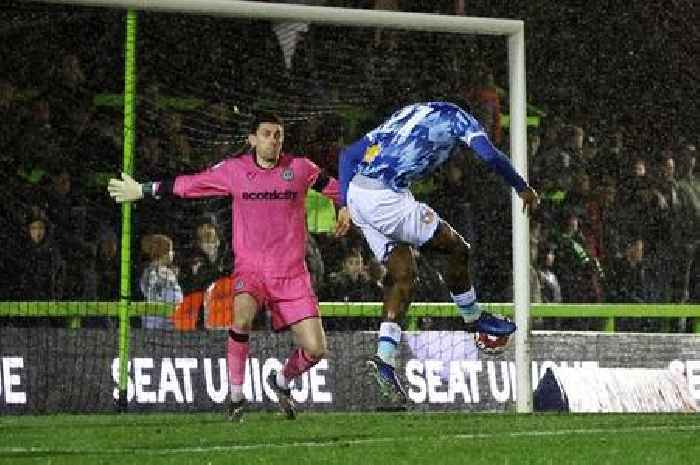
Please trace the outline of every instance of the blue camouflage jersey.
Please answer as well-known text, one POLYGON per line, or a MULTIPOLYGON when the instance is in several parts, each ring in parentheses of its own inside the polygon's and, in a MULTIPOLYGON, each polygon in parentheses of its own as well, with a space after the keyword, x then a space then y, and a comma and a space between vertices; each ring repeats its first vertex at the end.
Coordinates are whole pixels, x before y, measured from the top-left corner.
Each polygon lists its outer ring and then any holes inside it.
POLYGON ((428 102, 409 105, 397 111, 386 121, 346 148, 340 158, 339 175, 341 186, 341 203, 345 204, 345 197, 350 181, 355 174, 380 180, 387 188, 399 192, 408 190, 413 182, 427 177, 454 153, 454 148, 459 145, 470 147, 475 153, 519 192, 528 185, 514 170, 508 158, 491 144, 483 127, 473 116, 454 104, 447 102, 428 102))
POLYGON ((468 146, 471 139, 478 135, 485 135, 485 131, 476 119, 454 104, 443 102, 430 102, 407 106, 393 114, 388 120, 365 136, 369 145, 366 150, 362 162, 355 172, 371 178, 381 178, 388 187, 396 191, 406 190, 415 181, 426 177, 447 160, 455 147, 461 142, 468 146))

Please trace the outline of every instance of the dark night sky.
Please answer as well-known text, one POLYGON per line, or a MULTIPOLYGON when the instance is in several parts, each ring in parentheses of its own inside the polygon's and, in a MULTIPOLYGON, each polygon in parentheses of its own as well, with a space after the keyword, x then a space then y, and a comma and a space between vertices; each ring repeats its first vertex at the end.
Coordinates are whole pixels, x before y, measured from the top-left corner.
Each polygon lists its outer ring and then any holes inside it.
POLYGON ((540 2, 524 1, 492 2, 478 10, 479 14, 525 19, 528 77, 528 92, 532 101, 543 103, 575 118, 579 115, 598 115, 604 119, 634 120, 643 132, 655 134, 669 129, 695 133, 697 129, 698 66, 697 53, 700 42, 697 7, 692 0, 679 0, 666 2, 614 2, 600 1, 578 2, 540 2))

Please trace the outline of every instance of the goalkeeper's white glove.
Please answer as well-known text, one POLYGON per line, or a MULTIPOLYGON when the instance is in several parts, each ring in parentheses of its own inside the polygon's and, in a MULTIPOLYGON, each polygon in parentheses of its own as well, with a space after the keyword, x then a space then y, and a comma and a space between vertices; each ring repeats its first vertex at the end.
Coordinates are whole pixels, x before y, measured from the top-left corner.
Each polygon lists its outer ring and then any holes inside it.
POLYGON ((110 179, 108 186, 108 190, 111 197, 115 199, 117 203, 122 203, 122 202, 139 200, 143 198, 143 186, 126 173, 122 173, 122 180, 116 179, 110 179))

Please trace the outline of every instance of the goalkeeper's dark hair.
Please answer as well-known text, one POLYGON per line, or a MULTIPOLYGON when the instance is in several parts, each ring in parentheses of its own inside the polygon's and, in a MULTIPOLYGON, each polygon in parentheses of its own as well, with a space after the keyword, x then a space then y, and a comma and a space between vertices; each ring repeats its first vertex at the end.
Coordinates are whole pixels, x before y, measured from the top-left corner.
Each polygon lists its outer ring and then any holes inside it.
POLYGON ((268 123, 277 124, 284 127, 284 122, 282 118, 276 113, 271 111, 262 110, 258 110, 253 112, 253 113, 249 127, 249 134, 255 134, 260 125, 264 123, 268 123))
MULTIPOLYGON (((285 121, 275 112, 263 110, 255 110, 252 114, 248 128, 248 134, 255 134, 260 125, 264 123, 271 123, 283 126, 285 121)), ((235 158, 251 151, 252 147, 247 142, 232 154, 230 158, 235 158)))

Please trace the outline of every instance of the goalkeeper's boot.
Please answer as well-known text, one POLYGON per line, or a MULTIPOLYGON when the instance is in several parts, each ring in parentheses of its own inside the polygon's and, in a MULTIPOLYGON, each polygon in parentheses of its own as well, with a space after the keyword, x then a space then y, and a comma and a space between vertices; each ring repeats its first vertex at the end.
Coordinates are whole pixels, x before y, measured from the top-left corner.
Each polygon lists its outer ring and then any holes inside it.
POLYGON ((228 395, 225 402, 225 413, 227 420, 238 423, 242 422, 245 409, 248 403, 247 399, 243 397, 240 401, 234 402, 228 395))
POLYGON ((371 374, 375 379, 383 397, 388 398, 392 398, 402 404, 407 403, 408 399, 407 395, 395 371, 394 367, 382 360, 378 355, 375 355, 366 362, 371 374))
POLYGON ((294 420, 296 417, 295 404, 291 394, 291 388, 281 388, 277 383, 276 376, 276 372, 272 371, 267 379, 268 384, 278 397, 278 404, 281 411, 288 420, 294 420))

